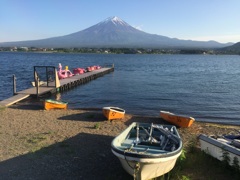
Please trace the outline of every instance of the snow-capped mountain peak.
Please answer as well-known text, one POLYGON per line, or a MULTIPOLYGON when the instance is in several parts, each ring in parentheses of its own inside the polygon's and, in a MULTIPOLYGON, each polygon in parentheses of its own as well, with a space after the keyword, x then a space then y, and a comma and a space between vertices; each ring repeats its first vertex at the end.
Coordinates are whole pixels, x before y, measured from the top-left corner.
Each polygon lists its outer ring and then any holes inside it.
POLYGON ((100 21, 100 25, 102 23, 106 24, 104 23, 109 23, 110 22, 116 25, 131 26, 124 21, 118 17, 116 16, 112 16, 114 17, 110 17, 101 22, 100 21))

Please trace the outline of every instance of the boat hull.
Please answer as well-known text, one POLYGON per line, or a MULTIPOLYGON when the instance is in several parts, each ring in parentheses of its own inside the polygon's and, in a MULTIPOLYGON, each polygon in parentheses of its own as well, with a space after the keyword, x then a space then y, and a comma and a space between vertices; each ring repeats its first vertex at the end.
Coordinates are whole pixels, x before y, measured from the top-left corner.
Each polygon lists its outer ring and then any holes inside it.
POLYGON ((176 115, 172 113, 164 111, 160 111, 160 117, 165 120, 177 126, 182 127, 190 127, 193 123, 195 120, 195 119, 191 117, 187 117, 176 115))
POLYGON ((103 114, 108 120, 112 120, 124 118, 125 114, 125 110, 122 109, 117 107, 104 107, 103 110, 103 114))
POLYGON ((177 158, 180 156, 181 152, 173 156, 169 157, 152 159, 133 158, 130 156, 124 156, 112 150, 113 154, 118 157, 119 160, 124 170, 131 175, 135 176, 137 180, 146 180, 161 176, 167 173, 172 170, 176 163, 177 158), (137 165, 139 168, 137 171, 135 168, 137 165))
POLYGON ((67 107, 68 103, 64 102, 57 101, 51 100, 45 100, 44 103, 44 108, 45 110, 58 109, 67 109, 67 107))
POLYGON ((182 142, 178 133, 175 126, 166 125, 162 126, 162 130, 159 132, 157 127, 155 130, 150 130, 149 126, 145 125, 148 123, 137 123, 133 123, 119 135, 113 140, 111 145, 113 154, 120 160, 122 166, 126 172, 133 176, 138 180, 145 180, 157 177, 169 172, 175 165, 177 159, 180 155, 182 151, 182 142), (154 139, 155 141, 148 142, 143 139, 148 139, 151 137, 149 134, 153 134, 154 139), (166 129, 170 129, 166 136, 166 139, 159 137, 163 136, 162 131, 166 132, 166 129), (135 136, 136 132, 136 127, 138 127, 139 141, 136 142, 136 138, 138 135, 135 136), (167 143, 171 145, 167 148, 165 144, 167 144, 167 143), (159 142, 154 138, 160 138, 159 142), (168 139, 171 135, 173 139, 168 139), (175 141, 175 145, 172 141, 175 141), (145 132, 148 134, 146 136, 145 132))
POLYGON ((226 142, 225 142, 222 140, 220 141, 211 137, 202 134, 198 137, 199 139, 201 150, 205 152, 215 158, 221 161, 225 160, 224 159, 224 154, 222 153, 226 152, 229 159, 229 165, 234 165, 234 158, 236 163, 237 161, 239 166, 240 166, 240 149, 232 146, 226 142))

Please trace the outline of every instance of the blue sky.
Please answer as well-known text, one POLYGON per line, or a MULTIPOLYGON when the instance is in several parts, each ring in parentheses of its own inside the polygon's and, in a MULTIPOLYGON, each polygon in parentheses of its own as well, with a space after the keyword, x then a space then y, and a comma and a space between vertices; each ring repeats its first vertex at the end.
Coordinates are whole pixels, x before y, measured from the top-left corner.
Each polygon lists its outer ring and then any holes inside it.
POLYGON ((0 0, 0 42, 18 41, 25 40, 33 40, 59 36, 70 34, 87 28, 98 23, 111 16, 117 16, 131 25, 139 29, 148 33, 166 36, 173 38, 209 41, 210 40, 215 40, 219 42, 240 42, 240 0, 150 0, 62 0, 0 0))

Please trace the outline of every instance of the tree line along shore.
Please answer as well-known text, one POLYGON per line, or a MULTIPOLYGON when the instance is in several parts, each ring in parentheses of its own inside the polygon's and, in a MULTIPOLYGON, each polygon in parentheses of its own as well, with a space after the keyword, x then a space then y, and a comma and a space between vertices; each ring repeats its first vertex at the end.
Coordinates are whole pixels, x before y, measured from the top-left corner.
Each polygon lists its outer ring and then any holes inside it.
POLYGON ((46 48, 26 47, 0 47, 0 52, 35 52, 56 53, 89 53, 110 54, 202 54, 207 55, 205 54, 212 55, 240 55, 240 50, 235 50, 215 49, 183 49, 161 49, 141 48, 46 48))

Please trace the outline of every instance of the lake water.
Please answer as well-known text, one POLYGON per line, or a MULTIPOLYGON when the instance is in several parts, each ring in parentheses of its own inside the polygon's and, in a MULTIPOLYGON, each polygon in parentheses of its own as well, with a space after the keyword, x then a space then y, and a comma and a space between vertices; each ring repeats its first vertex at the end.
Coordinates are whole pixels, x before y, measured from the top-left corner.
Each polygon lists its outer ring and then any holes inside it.
POLYGON ((240 125, 240 56, 212 55, 133 55, 95 54, 65 54, 58 53, 54 54, 46 53, 14 53, 0 52, 0 101, 12 96, 12 75, 15 74, 17 78, 17 91, 31 87, 31 81, 33 81, 33 66, 41 65, 58 67, 58 63, 62 63, 63 67, 67 65, 70 70, 77 67, 86 67, 90 65, 94 65, 115 64, 115 71, 88 83, 77 87, 69 91, 61 93, 61 100, 69 102, 69 108, 101 108, 105 106, 117 106, 125 109, 127 113, 141 115, 159 116, 159 111, 164 110, 179 114, 193 116, 197 121, 216 122, 240 125))

